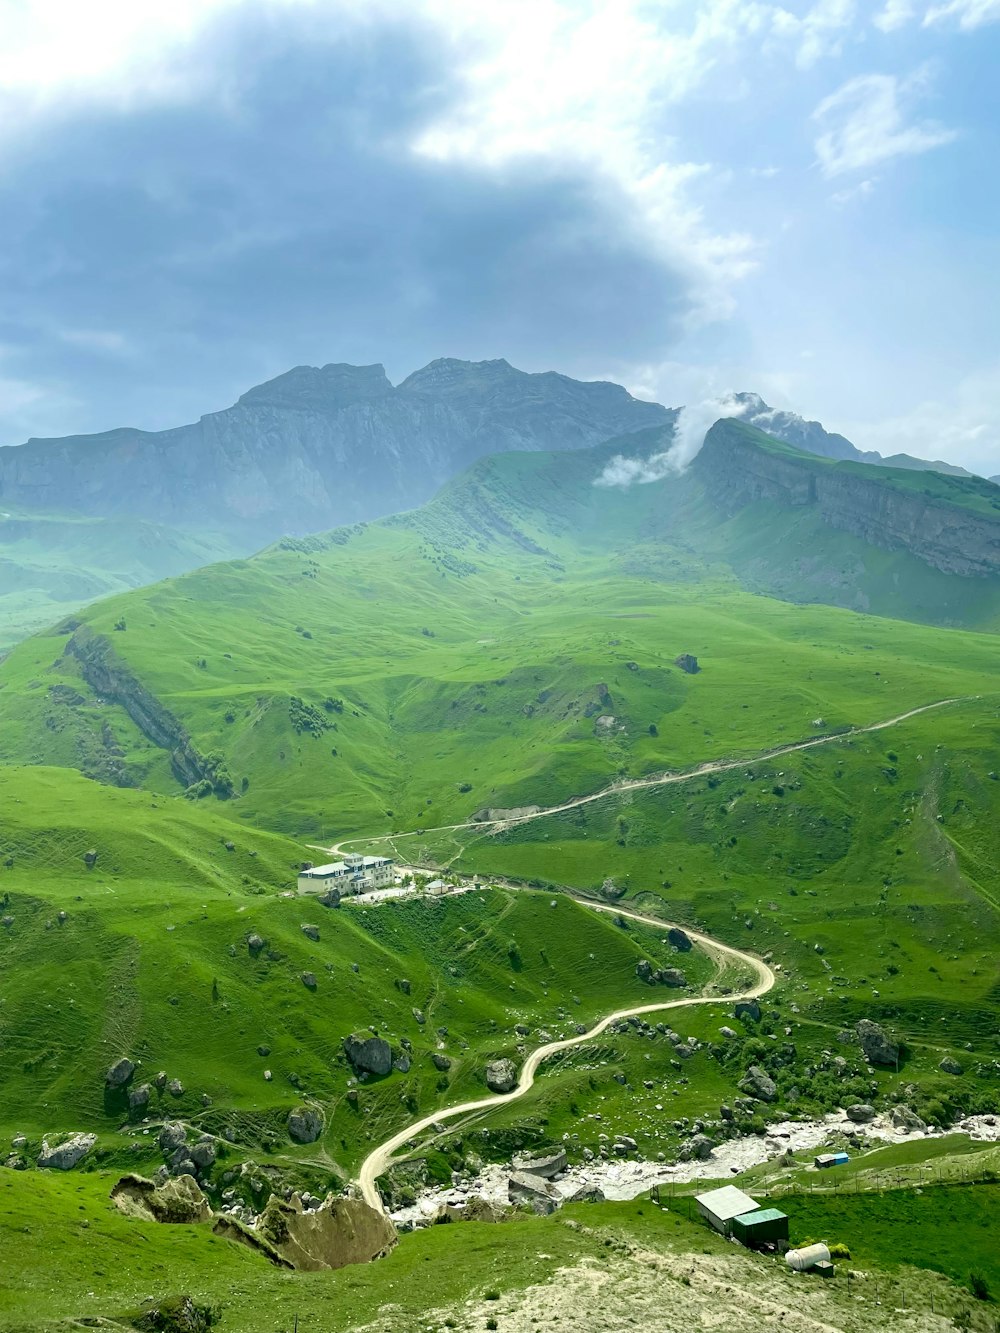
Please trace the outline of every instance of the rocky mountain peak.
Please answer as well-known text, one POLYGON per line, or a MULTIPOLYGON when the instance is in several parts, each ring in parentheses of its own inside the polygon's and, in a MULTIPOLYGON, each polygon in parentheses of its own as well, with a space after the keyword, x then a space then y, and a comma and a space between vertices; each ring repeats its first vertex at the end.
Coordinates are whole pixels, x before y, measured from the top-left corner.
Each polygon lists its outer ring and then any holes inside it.
POLYGON ((359 366, 342 363, 332 363, 322 367, 300 366, 249 390, 238 399, 238 406, 268 406, 291 410, 320 411, 336 410, 362 401, 382 398, 394 391, 382 364, 359 366))

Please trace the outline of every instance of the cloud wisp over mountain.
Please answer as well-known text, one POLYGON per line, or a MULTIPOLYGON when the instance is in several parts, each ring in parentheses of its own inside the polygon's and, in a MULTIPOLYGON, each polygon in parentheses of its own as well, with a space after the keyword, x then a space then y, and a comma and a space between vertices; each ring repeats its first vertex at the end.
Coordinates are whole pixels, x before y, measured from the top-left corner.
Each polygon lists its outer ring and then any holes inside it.
POLYGON ((719 419, 745 416, 748 410, 748 403, 730 395, 720 398, 712 398, 681 409, 677 416, 669 449, 645 457, 616 454, 605 466, 593 483, 597 486, 626 488, 634 484, 648 484, 685 470, 700 450, 710 427, 719 419))

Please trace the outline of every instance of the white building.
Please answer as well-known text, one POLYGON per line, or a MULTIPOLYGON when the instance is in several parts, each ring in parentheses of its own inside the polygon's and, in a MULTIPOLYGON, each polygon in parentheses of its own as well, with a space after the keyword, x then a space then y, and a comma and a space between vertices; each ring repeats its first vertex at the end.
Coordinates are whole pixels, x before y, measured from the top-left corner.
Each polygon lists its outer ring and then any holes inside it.
POLYGON ((342 861, 314 867, 300 872, 298 878, 299 892, 320 893, 335 887, 342 894, 356 894, 391 886, 395 882, 394 863, 391 858, 349 855, 342 861))

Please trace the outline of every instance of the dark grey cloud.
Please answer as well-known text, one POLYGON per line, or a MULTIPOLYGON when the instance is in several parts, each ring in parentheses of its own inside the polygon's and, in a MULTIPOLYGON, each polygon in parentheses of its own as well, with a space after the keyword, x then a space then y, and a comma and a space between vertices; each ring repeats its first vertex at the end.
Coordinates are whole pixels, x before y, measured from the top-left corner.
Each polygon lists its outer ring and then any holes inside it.
POLYGON ((300 362, 383 360, 395 379, 437 355, 504 356, 531 369, 549 365, 580 373, 609 363, 651 359, 669 348, 693 299, 688 277, 653 258, 624 225, 625 203, 593 177, 540 159, 514 169, 478 170, 415 157, 409 146, 421 127, 446 111, 457 90, 430 32, 398 23, 335 42, 315 19, 287 16, 281 27, 245 17, 215 29, 197 57, 214 78, 188 103, 121 112, 102 109, 50 120, 0 173, 0 376, 39 386, 45 395, 31 407, 0 412, 0 443, 16 443, 25 433, 98 429, 124 423, 160 428, 224 405, 251 383, 300 362))

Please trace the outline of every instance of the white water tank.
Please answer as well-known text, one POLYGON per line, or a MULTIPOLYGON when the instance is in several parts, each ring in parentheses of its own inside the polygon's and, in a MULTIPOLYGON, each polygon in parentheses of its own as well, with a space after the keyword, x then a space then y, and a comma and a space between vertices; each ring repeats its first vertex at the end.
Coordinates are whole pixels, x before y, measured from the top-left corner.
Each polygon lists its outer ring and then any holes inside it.
POLYGON ((828 1246, 823 1243, 816 1243, 799 1249, 793 1249, 786 1252, 785 1258, 789 1267, 796 1271, 806 1271, 818 1263, 824 1261, 829 1262, 831 1258, 828 1246))

